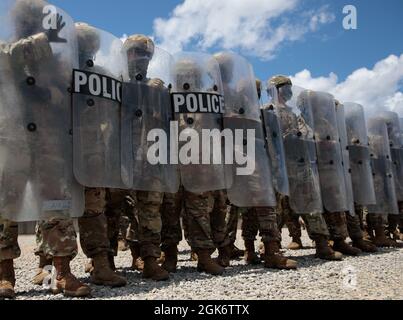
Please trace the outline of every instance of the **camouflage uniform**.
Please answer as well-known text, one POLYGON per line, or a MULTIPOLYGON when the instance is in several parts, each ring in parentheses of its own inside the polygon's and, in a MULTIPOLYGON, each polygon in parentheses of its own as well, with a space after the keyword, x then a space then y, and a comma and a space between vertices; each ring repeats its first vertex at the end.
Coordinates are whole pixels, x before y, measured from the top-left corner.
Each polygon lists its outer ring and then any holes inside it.
MULTIPOLYGON (((78 219, 78 223, 80 234, 80 243, 84 253, 87 257, 92 258, 96 255, 102 252, 110 252, 110 248, 109 241, 107 237, 107 222, 104 214, 105 208, 105 189, 101 188, 86 188, 85 193, 85 211, 84 216, 78 219)), ((51 258, 55 256, 71 256, 72 260, 76 256, 78 251, 77 244, 77 236, 74 227, 73 219, 50 219, 52 220, 38 222, 36 228, 36 237, 37 247, 35 254, 42 257, 51 258)))
POLYGON ((162 223, 161 240, 161 247, 163 251, 167 248, 171 246, 178 246, 182 238, 182 230, 181 223, 180 219, 183 207, 183 198, 184 190, 182 186, 177 194, 166 193, 164 197, 163 204, 161 212, 162 223))
POLYGON ((346 214, 348 233, 351 239, 360 239, 364 238, 364 226, 363 219, 364 211, 364 207, 360 205, 355 205, 355 213, 357 213, 353 216, 348 211, 346 214))
MULTIPOLYGON (((301 215, 296 214, 291 208, 289 201, 289 196, 279 195, 278 202, 278 213, 279 211, 283 221, 287 222, 288 221, 287 227, 288 227, 290 232, 290 236, 294 239, 301 237, 301 227, 299 221, 299 217, 303 217, 302 218, 306 225, 308 234, 313 241, 319 236, 329 237, 329 231, 324 216, 321 214, 309 214, 309 213, 301 215)), ((279 225, 280 231, 284 224, 283 222, 279 225)))
POLYGON ((184 193, 184 198, 185 218, 187 222, 188 234, 188 240, 192 249, 207 249, 212 250, 225 247, 229 245, 229 239, 227 236, 227 226, 226 222, 227 208, 227 197, 225 191, 216 191, 199 194, 192 193, 185 190, 184 193))
POLYGON ((237 234, 238 228, 238 224, 240 216, 241 209, 233 205, 231 205, 229 212, 228 210, 227 219, 227 235, 229 239, 231 245, 234 245, 236 241, 237 234))
POLYGON ((259 231, 263 243, 270 242, 274 241, 279 242, 281 241, 279 230, 277 224, 277 216, 276 212, 274 208, 268 207, 261 207, 257 208, 251 208, 246 211, 243 215, 242 236, 245 241, 256 241, 256 237, 259 231))
POLYGON ((15 259, 20 257, 21 251, 17 241, 18 237, 18 224, 14 222, 6 220, 2 220, 0 217, 0 261, 11 260, 15 259))

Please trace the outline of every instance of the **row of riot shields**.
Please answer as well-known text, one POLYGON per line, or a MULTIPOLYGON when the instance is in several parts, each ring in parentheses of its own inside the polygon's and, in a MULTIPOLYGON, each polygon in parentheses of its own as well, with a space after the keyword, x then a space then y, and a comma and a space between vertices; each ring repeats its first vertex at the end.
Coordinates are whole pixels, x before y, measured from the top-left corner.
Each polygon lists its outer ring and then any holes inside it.
MULTIPOLYGON (((229 201, 239 207, 276 206, 276 192, 289 195, 291 208, 297 213, 320 213, 325 209, 330 212, 352 210, 353 201, 359 204, 376 204, 380 208, 395 212, 392 203, 395 199, 393 174, 397 186, 403 175, 400 128, 397 117, 384 115, 388 131, 379 134, 374 123, 369 125, 371 153, 369 149, 362 109, 351 103, 337 109, 331 95, 287 85, 271 90, 272 104, 261 109, 252 67, 245 59, 231 52, 218 53, 213 56, 197 53, 181 53, 174 56, 154 46, 151 40, 143 36, 130 37, 125 43, 111 34, 83 23, 75 23, 66 13, 42 0, 7 0, 0 4, 1 25, 0 34, 0 173, 0 217, 16 221, 33 221, 56 216, 77 217, 84 212, 84 187, 103 187, 175 193, 182 184, 188 191, 196 193, 227 189, 229 201), (379 152, 379 140, 389 133, 390 141, 382 140, 393 153, 379 152)), ((398 200, 403 198, 401 188, 397 187, 398 200)))

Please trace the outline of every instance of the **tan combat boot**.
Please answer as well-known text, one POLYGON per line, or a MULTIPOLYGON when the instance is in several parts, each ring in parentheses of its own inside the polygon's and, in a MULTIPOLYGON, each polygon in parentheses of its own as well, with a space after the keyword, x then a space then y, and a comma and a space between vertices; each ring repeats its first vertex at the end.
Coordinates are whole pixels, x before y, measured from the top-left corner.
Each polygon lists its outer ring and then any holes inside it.
POLYGON ((15 283, 15 274, 14 269, 13 260, 3 260, 5 261, 0 261, 0 299, 14 299, 15 297, 15 293, 14 289, 15 283))
POLYGON ((53 294, 57 294, 62 293, 67 297, 88 297, 91 293, 91 289, 86 285, 82 283, 71 273, 70 266, 70 257, 54 257, 53 261, 56 272, 56 279, 55 286, 51 290, 53 294))
POLYGON ((198 261, 198 257, 197 253, 193 250, 191 250, 190 259, 190 261, 196 262, 198 261))
POLYGON ((359 249, 363 252, 370 253, 374 253, 378 251, 377 247, 372 243, 361 238, 357 239, 353 239, 352 246, 359 249))
POLYGON ((49 272, 43 269, 47 266, 52 266, 53 260, 51 259, 47 259, 46 257, 42 256, 40 256, 39 264, 38 268, 37 273, 34 277, 32 281, 33 284, 38 286, 42 286, 45 279, 45 278, 49 276, 49 272))
POLYGON ((225 268, 229 267, 230 265, 231 256, 232 250, 232 246, 226 246, 224 247, 218 248, 219 255, 215 260, 219 265, 225 268))
POLYGON ((403 244, 400 244, 387 237, 385 234, 385 228, 382 226, 377 226, 374 228, 375 236, 373 240, 374 245, 378 247, 379 248, 386 248, 390 247, 399 248, 403 247, 403 244))
POLYGON ((147 279, 151 279, 155 281, 165 281, 169 279, 169 274, 166 270, 159 266, 157 262, 157 258, 153 257, 148 257, 144 259, 144 263, 143 278, 147 279))
POLYGON ((178 250, 177 245, 171 245, 173 246, 168 246, 164 248, 164 260, 162 266, 162 268, 169 272, 170 273, 175 273, 177 268, 178 258, 178 250))
POLYGON ((357 256, 361 254, 362 252, 359 248, 350 246, 351 245, 347 244, 345 240, 339 239, 338 240, 334 240, 333 249, 343 254, 343 255, 352 256, 357 256))
POLYGON ((316 258, 329 261, 340 261, 343 259, 343 255, 339 252, 333 250, 329 244, 327 239, 326 236, 317 236, 315 239, 316 254, 316 258))
POLYGON ((121 287, 126 285, 128 283, 124 277, 120 276, 111 268, 107 253, 101 253, 93 257, 93 261, 94 267, 90 280, 93 284, 102 286, 117 287, 121 287))
POLYGON ((279 251, 279 246, 277 241, 273 241, 269 242, 265 242, 264 244, 265 248, 265 257, 264 264, 265 268, 278 269, 292 270, 297 268, 297 262, 293 260, 287 258, 283 256, 282 255, 279 251))
POLYGON ((92 273, 94 269, 93 260, 91 259, 89 259, 85 265, 85 273, 87 273, 91 274, 92 273))
POLYGON ((245 240, 245 254, 244 259, 248 265, 258 265, 262 262, 261 261, 257 254, 256 254, 254 241, 250 240, 245 240))
POLYGON ((224 268, 221 266, 211 258, 210 250, 206 249, 200 249, 196 251, 198 256, 198 261, 197 270, 200 272, 204 272, 208 274, 216 276, 221 275, 224 273, 224 268))
POLYGON ((299 250, 303 249, 303 245, 301 239, 299 238, 293 238, 292 242, 287 246, 287 249, 290 250, 299 250))
POLYGON ((132 258, 132 264, 131 268, 132 270, 143 271, 144 269, 144 261, 141 259, 140 254, 140 247, 138 243, 132 243, 131 242, 130 247, 132 258))

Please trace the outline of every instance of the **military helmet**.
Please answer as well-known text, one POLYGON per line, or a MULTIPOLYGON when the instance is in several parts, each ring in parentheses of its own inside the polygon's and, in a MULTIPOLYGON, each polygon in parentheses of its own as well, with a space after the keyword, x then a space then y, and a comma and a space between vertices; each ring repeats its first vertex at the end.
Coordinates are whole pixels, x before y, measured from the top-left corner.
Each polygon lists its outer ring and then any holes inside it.
POLYGON ((139 34, 135 34, 127 38, 123 46, 124 50, 129 51, 134 50, 138 56, 142 56, 147 57, 151 59, 153 55, 155 50, 155 46, 154 43, 151 38, 148 37, 144 35, 139 34))
POLYGON ((225 52, 221 52, 214 55, 214 58, 218 61, 221 73, 222 78, 224 83, 226 82, 230 82, 232 78, 233 74, 234 67, 233 58, 230 53, 225 52))
POLYGON ((268 87, 275 86, 273 87, 279 88, 285 85, 292 85, 292 82, 290 78, 286 76, 282 75, 278 75, 273 77, 268 81, 268 87))
POLYGON ((79 52, 83 52, 93 55, 99 51, 101 45, 100 40, 100 36, 98 32, 95 28, 91 26, 86 23, 80 23, 75 24, 77 34, 78 42, 78 46, 79 52))
POLYGON ((16 2, 11 14, 15 23, 15 27, 16 35, 18 39, 25 38, 36 34, 43 31, 43 27, 42 22, 44 16, 43 9, 48 3, 42 0, 20 0, 16 2))

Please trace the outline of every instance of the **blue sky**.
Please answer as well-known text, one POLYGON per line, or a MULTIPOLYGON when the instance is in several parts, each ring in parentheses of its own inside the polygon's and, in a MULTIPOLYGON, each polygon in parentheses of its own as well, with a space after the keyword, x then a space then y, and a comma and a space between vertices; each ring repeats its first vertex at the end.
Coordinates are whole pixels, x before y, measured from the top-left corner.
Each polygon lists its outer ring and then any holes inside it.
MULTIPOLYGON (((305 69, 310 72, 307 86, 315 80, 321 81, 319 86, 337 92, 344 97, 348 91, 340 89, 347 77, 360 68, 367 68, 370 72, 376 63, 382 61, 391 55, 402 58, 391 62, 396 64, 395 69, 400 69, 403 59, 403 0, 282 0, 226 0, 210 1, 186 0, 180 13, 176 13, 179 22, 172 18, 173 10, 185 1, 173 0, 150 0, 146 1, 128 0, 103 1, 95 0, 49 0, 51 2, 67 11, 75 21, 83 21, 108 31, 120 37, 124 34, 143 33, 149 35, 157 35, 157 41, 167 44, 171 41, 181 43, 184 50, 215 52, 221 49, 225 39, 229 41, 224 47, 228 48, 234 40, 245 44, 235 43, 233 49, 247 56, 254 66, 257 77, 265 79, 274 74, 294 75, 305 69), (258 31, 265 35, 261 40, 256 40, 249 46, 244 39, 236 40, 237 35, 229 33, 223 34, 216 30, 217 37, 208 44, 199 44, 210 36, 205 29, 212 24, 218 24, 218 29, 220 21, 214 21, 214 3, 222 6, 216 9, 224 15, 227 11, 222 8, 224 2, 228 2, 227 7, 236 3, 255 5, 258 13, 271 6, 276 9, 281 8, 280 13, 267 20, 267 31, 264 26, 258 31), (305 31, 295 39, 283 39, 264 52, 254 52, 256 47, 265 46, 265 42, 272 41, 271 31, 282 25, 292 26, 294 31, 305 28, 305 22, 309 23, 309 18, 319 12, 325 12, 324 22, 313 28, 305 31), (343 15, 342 8, 349 4, 356 6, 358 13, 358 30, 344 30, 342 26, 343 15), (155 18, 164 19, 159 29, 154 27, 155 18), (194 37, 181 34, 194 28, 194 37), (337 74, 337 80, 330 81, 329 73, 337 74), (210 8, 199 4, 211 2, 210 8), (289 8, 282 8, 282 3, 289 3, 289 8), (199 7, 195 7, 196 13, 192 12, 194 2, 199 7), (208 15, 212 20, 203 23, 208 15), (194 18, 187 19, 186 15, 192 14, 194 18), (318 77, 325 77, 324 82, 318 77)), ((384 98, 388 100, 397 99, 397 103, 403 105, 403 96, 401 92, 403 75, 396 75, 396 71, 390 70, 397 79, 390 85, 394 87, 384 98)), ((271 15, 270 8, 261 15, 263 20, 271 15)), ((356 100, 366 103, 358 94, 356 100)), ((243 33, 244 24, 236 31, 243 33)), ((225 16, 218 16, 218 20, 225 21, 225 16)), ((244 34, 253 34, 253 29, 244 34)), ((251 19, 250 15, 243 20, 251 19)))

